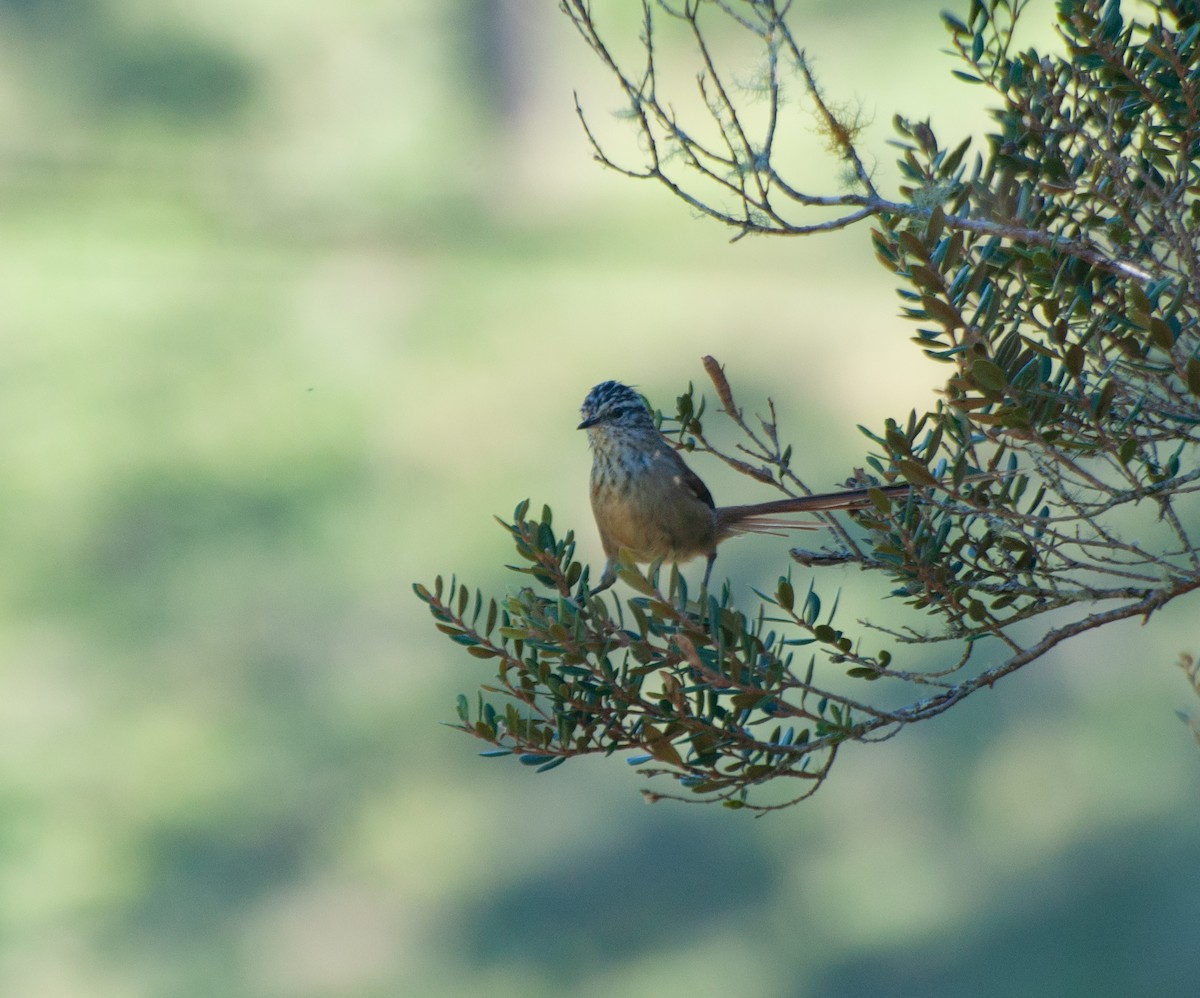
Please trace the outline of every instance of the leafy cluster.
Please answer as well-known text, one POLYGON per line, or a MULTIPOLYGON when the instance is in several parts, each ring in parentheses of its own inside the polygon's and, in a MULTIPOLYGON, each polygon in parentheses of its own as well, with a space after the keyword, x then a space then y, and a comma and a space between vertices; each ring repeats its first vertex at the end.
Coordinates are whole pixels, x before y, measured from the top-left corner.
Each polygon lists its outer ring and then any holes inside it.
MULTIPOLYGON (((910 482, 914 492, 903 502, 876 492, 854 531, 832 517, 825 548, 791 553, 803 566, 849 563, 887 575, 917 622, 897 629, 860 621, 855 632, 837 629, 811 584, 799 599, 789 575, 748 614, 735 608, 728 592, 690 597, 680 575, 624 567, 621 577, 638 594, 627 601, 587 598, 587 570, 574 561, 573 538, 556 539, 548 513, 531 522, 523 505, 508 526, 531 578, 552 596, 528 588, 495 602, 455 584, 417 589, 444 631, 478 657, 499 660, 498 680, 458 708, 462 728, 542 768, 588 752, 638 751, 701 798, 757 807, 750 788, 782 776, 806 781, 800 800, 819 787, 843 741, 878 739, 949 707, 1086 630, 1153 611, 1200 586, 1197 542, 1200 423, 1200 6, 1181 0, 1143 6, 1134 18, 1115 0, 1060 0, 1056 17, 1061 51, 1016 50, 1013 37, 1028 0, 971 0, 965 18, 943 15, 964 85, 988 88, 994 126, 979 153, 966 141, 943 145, 929 122, 895 118, 902 182, 895 197, 882 196, 857 147, 859 124, 824 99, 781 4, 774 0, 645 2, 640 70, 627 70, 612 54, 586 0, 564 0, 563 9, 617 82, 640 140, 641 164, 618 165, 579 111, 600 162, 629 176, 661 184, 696 210, 745 234, 806 235, 870 220, 877 258, 894 276, 921 355, 949 372, 935 406, 863 431, 872 444, 857 481, 910 482), (776 155, 787 83, 808 95, 824 142, 847 166, 847 189, 825 193, 801 189, 776 155), (682 28, 698 57, 702 122, 685 125, 659 74, 657 52, 663 28, 682 28), (720 68, 708 40, 717 19, 749 33, 763 45, 763 80, 749 97, 720 68), (925 661, 930 642, 953 643, 952 663, 925 661), (899 669, 900 651, 923 656, 899 669)), ((740 472, 795 496, 806 492, 771 412, 756 423, 743 415, 719 366, 706 360, 721 409, 742 437, 732 453, 712 444, 704 428, 705 403, 689 389, 679 400, 671 432, 681 448, 711 452, 740 472)))
MULTIPOLYGON (((800 675, 793 670, 795 656, 811 645, 856 680, 874 680, 887 674, 891 653, 863 654, 833 623, 837 603, 826 613, 812 588, 799 600, 790 580, 783 577, 752 619, 732 605, 729 589, 690 600, 686 581, 675 568, 664 581, 658 564, 645 573, 625 564, 619 577, 638 594, 624 602, 588 596, 588 570, 574 559, 574 536, 555 537, 550 509, 529 520, 527 500, 519 505, 508 528, 525 566, 513 566, 554 595, 526 587, 498 602, 453 580, 414 588, 432 612, 439 629, 477 658, 498 660, 497 678, 474 698, 458 697, 458 726, 497 747, 486 755, 516 754, 522 763, 547 771, 573 756, 633 750, 643 753, 628 760, 649 775, 669 773, 700 799, 722 799, 730 807, 747 806, 746 789, 779 776, 802 780, 804 790, 782 803, 791 804, 816 791, 844 740, 884 737, 912 718, 912 712, 889 712, 852 698, 845 688, 823 688, 815 679, 817 654, 809 652, 800 675)), ((926 713, 945 708, 944 699, 925 704, 926 713)), ((782 805, 749 804, 759 811, 782 805)))
MULTIPOLYGON (((991 88, 1000 101, 988 155, 964 167, 965 144, 944 151, 930 126, 898 120, 906 196, 916 203, 936 201, 925 219, 881 214, 874 238, 878 256, 904 283, 905 312, 920 325, 915 339, 928 358, 955 365, 942 402, 929 416, 937 434, 919 452, 922 464, 941 458, 1017 469, 1010 498, 1016 500, 1029 476, 1039 484, 1031 501, 1000 501, 969 534, 974 551, 1007 547, 1014 571, 990 608, 1024 616, 1074 603, 1107 600, 1138 602, 1152 591, 1163 601, 1195 587, 1199 567, 1189 499, 1196 491, 1200 380, 1195 231, 1200 157, 1200 27, 1125 21, 1118 5, 1063 1, 1058 7, 1066 57, 1008 51, 1020 5, 973 3, 967 22, 945 15, 955 47, 970 68, 959 76, 991 88), (1143 541, 1127 540, 1133 526, 1143 541)), ((894 461, 910 458, 907 441, 879 440, 894 461)), ((982 564, 977 579, 1004 578, 1001 564, 982 564)), ((980 620, 1005 621, 991 612, 980 620)))

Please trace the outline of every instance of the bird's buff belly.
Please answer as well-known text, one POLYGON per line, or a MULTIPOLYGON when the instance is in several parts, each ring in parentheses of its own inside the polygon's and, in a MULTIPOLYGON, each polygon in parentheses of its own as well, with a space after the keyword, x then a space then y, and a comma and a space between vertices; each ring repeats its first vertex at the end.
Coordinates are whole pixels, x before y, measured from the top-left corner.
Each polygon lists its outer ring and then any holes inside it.
POLYGON ((639 563, 660 559, 682 562, 700 555, 707 555, 715 549, 715 534, 712 511, 689 495, 683 503, 678 495, 669 494, 686 486, 667 477, 664 488, 651 483, 593 484, 591 499, 593 510, 601 535, 606 555, 614 557, 626 548, 639 563))

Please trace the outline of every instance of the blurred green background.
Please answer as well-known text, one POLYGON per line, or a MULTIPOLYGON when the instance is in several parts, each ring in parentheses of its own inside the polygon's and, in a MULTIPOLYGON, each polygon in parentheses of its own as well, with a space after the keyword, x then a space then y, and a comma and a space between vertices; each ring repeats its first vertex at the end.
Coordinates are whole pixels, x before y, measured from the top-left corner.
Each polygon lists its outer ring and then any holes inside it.
MULTIPOLYGON (((744 405, 774 397, 812 485, 829 488, 861 460, 866 443, 854 428, 925 405, 943 373, 921 364, 863 230, 821 240, 737 242, 655 190, 599 169, 573 116, 572 89, 618 139, 617 95, 550 0, 359 0, 328 6, 269 1, 0 0, 0 266, 4 286, 0 456, 3 548, 0 722, 0 994, 41 998, 175 996, 1110 995, 1195 993, 1199 752, 1171 711, 1192 706, 1174 658, 1196 646, 1193 608, 1089 637, 888 745, 845 751, 830 784, 808 805, 758 822, 721 809, 641 804, 641 779, 620 760, 575 762, 539 777, 438 724, 489 671, 439 637, 409 585, 448 572, 497 590, 513 584, 510 547, 492 519, 528 495, 578 530, 585 557, 600 557, 585 499, 589 452, 574 427, 581 396, 599 379, 627 379, 668 408, 710 352, 724 362, 744 405)), ((864 141, 889 177, 891 114, 931 115, 946 137, 985 128, 978 92, 951 82, 935 0, 895 4, 797 0, 798 22, 826 88, 875 117, 864 141)), ((778 541, 750 539, 721 559, 744 596, 782 570, 778 541)), ((697 460, 720 499, 752 501, 747 484, 697 460)), ((800 156, 815 184, 833 176, 817 144, 800 156)), ((819 582, 854 599, 861 580, 834 572, 819 582)), ((632 43, 637 12, 617 9, 632 43)))

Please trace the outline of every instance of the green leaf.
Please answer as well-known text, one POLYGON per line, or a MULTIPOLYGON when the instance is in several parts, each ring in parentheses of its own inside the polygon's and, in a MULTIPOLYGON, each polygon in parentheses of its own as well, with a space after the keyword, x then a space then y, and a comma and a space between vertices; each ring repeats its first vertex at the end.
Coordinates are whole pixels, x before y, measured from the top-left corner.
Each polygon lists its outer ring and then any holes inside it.
POLYGON ((1073 343, 1067 349, 1063 357, 1063 363, 1071 375, 1078 380, 1083 369, 1085 357, 1083 349, 1079 343, 1073 343))
POLYGON ((648 596, 656 595, 655 587, 634 567, 622 563, 618 568, 618 577, 636 591, 648 596))
POLYGON ((1151 304, 1146 294, 1139 284, 1132 282, 1126 286, 1126 293, 1133 310, 1146 314, 1151 311, 1151 304))
POLYGON ((774 700, 772 694, 749 692, 736 693, 730 698, 730 702, 734 708, 740 711, 755 709, 765 702, 774 700))
POLYGON ((897 234, 897 238, 905 253, 914 259, 923 261, 928 259, 923 241, 914 233, 908 230, 903 230, 897 234))
POLYGON ((878 487, 868 489, 868 495, 875 509, 882 514, 889 514, 891 507, 891 499, 878 487))
POLYGON ((962 326, 963 322, 957 311, 951 306, 939 298, 932 296, 925 296, 922 300, 922 304, 928 316, 941 323, 946 329, 954 329, 962 326))
POLYGON ((980 388, 986 391, 997 392, 1003 391, 1008 383, 1005 373, 998 365, 984 358, 979 358, 972 363, 969 373, 971 380, 980 388))
POLYGON ((1175 342, 1175 337, 1168 323, 1159 317, 1151 317, 1150 322, 1150 338, 1152 343, 1161 350, 1170 352, 1175 342))
MULTIPOLYGON (((1118 385, 1115 378, 1111 378, 1104 385, 1099 394, 1094 400, 1094 413, 1097 418, 1102 418, 1108 411, 1115 397, 1118 385)), ((1196 385, 1200 389, 1200 362, 1196 362, 1196 385)), ((1190 364, 1189 366, 1189 387, 1192 381, 1190 364)), ((1200 390, 1193 388, 1194 394, 1200 394, 1200 390)))
POLYGON ((970 31, 965 24, 957 18, 946 12, 942 12, 941 17, 945 25, 951 33, 957 35, 962 34, 966 34, 970 31))
POLYGON ((805 599, 804 618, 807 623, 811 625, 819 618, 821 610, 821 601, 816 592, 810 589, 805 599))
POLYGON ((561 765, 567 761, 567 756, 558 756, 543 764, 537 768, 536 773, 542 773, 551 770, 561 765))
POLYGON ((777 604, 786 611, 791 612, 794 605, 794 590, 792 584, 787 579, 781 578, 776 592, 775 597, 777 604))
POLYGON ((934 208, 927 223, 926 236, 929 243, 936 243, 943 229, 945 220, 945 213, 940 205, 934 208))
POLYGON ((1189 391, 1194 395, 1200 397, 1200 360, 1192 356, 1188 361, 1186 368, 1186 374, 1189 391))
POLYGON ((911 483, 924 486, 932 486, 937 484, 936 480, 926 467, 914 460, 905 458, 897 462, 897 467, 903 476, 911 483))
POLYGON ((680 768, 684 768, 684 763, 677 750, 663 733, 651 725, 646 725, 643 731, 645 747, 657 761, 680 768))

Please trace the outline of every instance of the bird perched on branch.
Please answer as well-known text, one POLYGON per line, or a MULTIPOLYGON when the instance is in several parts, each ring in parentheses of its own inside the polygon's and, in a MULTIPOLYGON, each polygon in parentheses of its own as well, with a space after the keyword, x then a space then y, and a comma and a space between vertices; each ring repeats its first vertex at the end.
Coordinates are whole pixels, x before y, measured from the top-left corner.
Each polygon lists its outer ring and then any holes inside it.
MULTIPOLYGON (((709 490, 656 427, 650 410, 638 392, 615 380, 596 384, 582 403, 580 429, 587 429, 593 453, 591 477, 591 503, 607 561, 594 595, 615 583, 618 557, 623 548, 640 564, 660 559, 682 562, 704 555, 707 564, 703 582, 707 585, 720 542, 743 533, 772 533, 784 529, 814 529, 816 525, 776 519, 780 514, 865 508, 872 503, 866 488, 746 505, 717 507, 709 490)), ((880 487, 885 496, 905 495, 912 489, 907 483, 880 487)))

